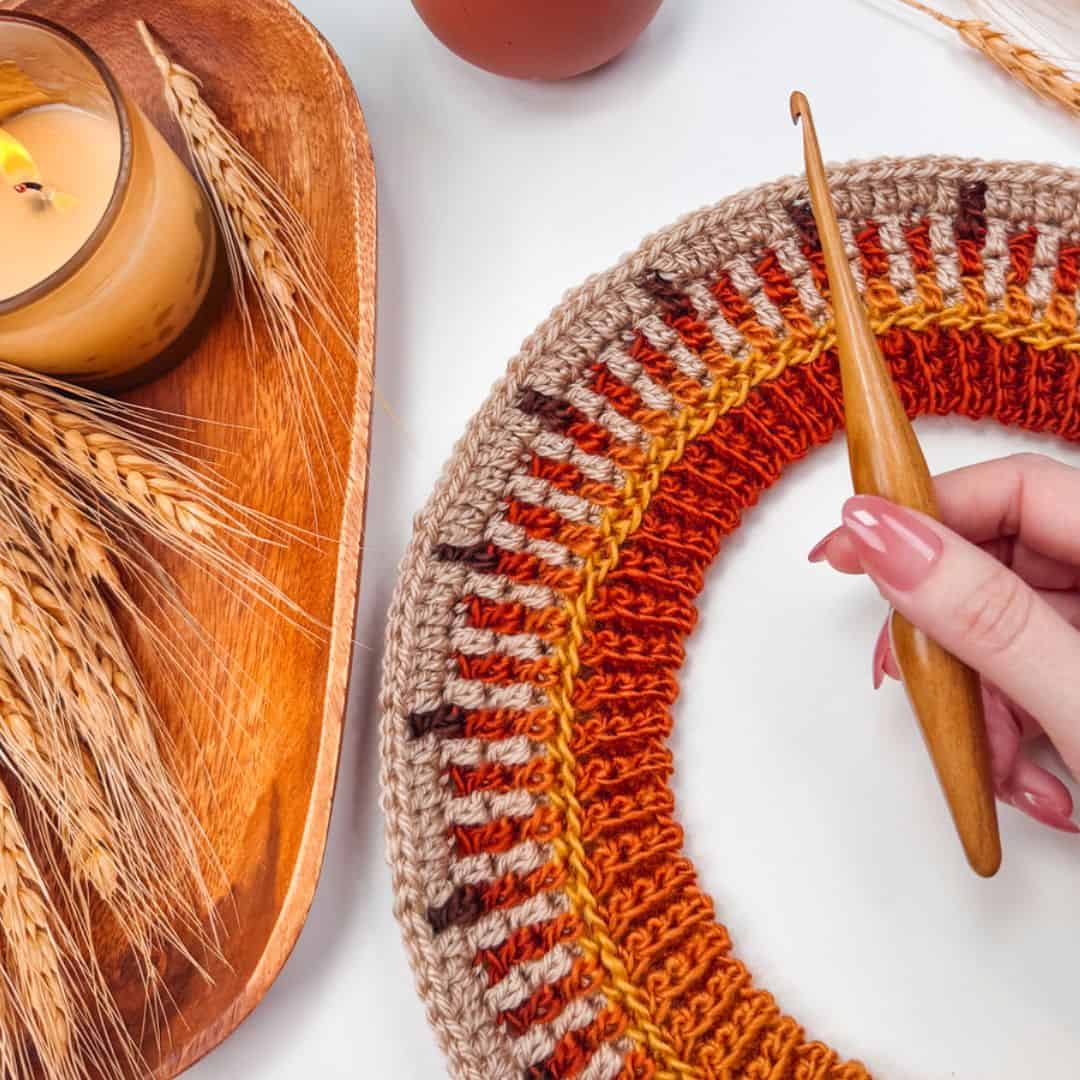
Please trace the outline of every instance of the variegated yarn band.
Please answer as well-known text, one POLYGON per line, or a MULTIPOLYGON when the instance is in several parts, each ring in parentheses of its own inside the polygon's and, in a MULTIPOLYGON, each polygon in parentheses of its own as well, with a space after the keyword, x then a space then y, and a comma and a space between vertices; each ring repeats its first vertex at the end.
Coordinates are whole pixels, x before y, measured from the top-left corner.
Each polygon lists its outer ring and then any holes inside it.
MULTIPOLYGON (((802 177, 736 195, 650 238, 633 256, 574 291, 529 340, 470 427, 416 527, 393 602, 385 663, 382 780, 397 913, 422 995, 453 1075, 464 1080, 735 1080, 857 1080, 868 1070, 809 1037, 743 967, 684 853, 671 790, 671 705, 705 570, 741 517, 789 463, 832 438, 841 422, 839 388, 824 267, 802 177)), ((910 412, 959 413, 1080 439, 1077 285, 1080 274, 1080 174, 1051 167, 930 159, 877 161, 832 170, 831 180, 853 269, 910 412)))

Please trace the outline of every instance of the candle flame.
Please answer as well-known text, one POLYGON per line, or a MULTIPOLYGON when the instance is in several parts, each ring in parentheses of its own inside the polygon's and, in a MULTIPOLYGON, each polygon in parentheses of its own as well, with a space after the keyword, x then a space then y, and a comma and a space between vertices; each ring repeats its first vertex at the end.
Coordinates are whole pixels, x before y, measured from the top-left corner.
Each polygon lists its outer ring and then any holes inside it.
POLYGON ((27 148, 17 139, 4 129, 0 127, 0 175, 20 194, 32 189, 46 203, 61 211, 70 210, 76 203, 75 197, 42 184, 37 166, 27 148))
POLYGON ((38 169, 31 155, 24 145, 8 132, 0 128, 0 173, 9 184, 13 185, 29 182, 37 182, 39 178, 38 169))

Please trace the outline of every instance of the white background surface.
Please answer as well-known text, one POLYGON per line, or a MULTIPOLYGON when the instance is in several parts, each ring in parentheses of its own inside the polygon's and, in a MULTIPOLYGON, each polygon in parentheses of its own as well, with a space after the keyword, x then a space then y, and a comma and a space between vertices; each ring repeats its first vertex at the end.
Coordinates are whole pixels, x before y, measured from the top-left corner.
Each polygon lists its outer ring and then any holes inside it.
MULTIPOLYGON (((393 921, 377 799, 376 689, 384 615, 413 514, 426 498, 454 442, 521 341, 569 288, 678 216, 749 185, 799 170, 801 149, 787 116, 787 94, 797 85, 810 95, 827 156, 833 160, 931 152, 1075 162, 1079 128, 1001 78, 945 31, 885 0, 668 0, 650 30, 618 64, 567 85, 539 86, 502 81, 464 65, 432 39, 406 0, 300 0, 299 5, 338 49, 355 81, 373 140, 379 180, 379 389, 398 417, 377 413, 353 700, 326 865, 310 921, 285 971, 255 1016, 192 1074, 198 1080, 308 1078, 436 1078, 445 1075, 393 921)), ((965 870, 899 689, 870 691, 870 645, 882 612, 869 587, 805 565, 805 551, 836 519, 848 482, 840 443, 797 468, 749 518, 712 570, 676 713, 676 789, 691 855, 750 969, 808 1029, 889 1078, 996 1080, 1080 1076, 1080 844, 1002 811, 1006 867, 988 884, 965 870)), ((942 468, 1037 444, 1068 457, 1062 446, 947 421, 922 427, 932 467, 942 468)))

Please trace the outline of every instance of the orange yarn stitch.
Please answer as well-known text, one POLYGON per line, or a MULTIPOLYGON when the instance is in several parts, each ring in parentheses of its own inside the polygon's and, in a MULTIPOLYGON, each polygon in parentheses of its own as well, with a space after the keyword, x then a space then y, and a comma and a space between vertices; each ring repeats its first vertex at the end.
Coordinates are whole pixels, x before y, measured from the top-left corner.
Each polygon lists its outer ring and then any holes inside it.
POLYGON ((905 240, 914 271, 917 288, 921 299, 929 312, 938 312, 944 308, 944 299, 939 285, 934 275, 934 265, 930 240, 930 223, 928 218, 923 218, 905 231, 905 240))
POLYGON ((880 229, 876 222, 870 221, 856 236, 856 243, 859 249, 866 285, 864 292, 865 302, 872 315, 881 316, 902 306, 900 298, 889 276, 890 269, 888 256, 882 245, 880 229))
POLYGON ((598 539, 597 529, 586 524, 569 521, 556 511, 511 498, 506 506, 506 520, 513 524, 521 525, 528 535, 536 539, 554 540, 580 555, 595 549, 598 539))
POLYGON ((1008 243, 1010 259, 1010 267, 1006 276, 1006 293, 1004 307, 1010 319, 1021 324, 1030 321, 1033 311, 1033 304, 1025 289, 1030 277, 1037 235, 1033 227, 1010 237, 1008 243))
POLYGON ((769 351, 776 346, 776 338, 774 333, 760 322, 753 308, 737 289, 729 275, 721 273, 710 290, 718 302, 723 315, 746 339, 754 347, 769 351))
POLYGON ((804 340, 810 338, 814 332, 814 324, 804 310, 796 288, 783 268, 775 252, 768 249, 755 265, 755 273, 761 278, 766 295, 776 306, 793 334, 804 340))
POLYGON ((503 654, 492 653, 476 655, 458 653, 454 658, 461 678, 496 684, 532 683, 536 685, 550 685, 555 678, 555 669, 552 660, 524 660, 503 654))
POLYGON ((705 400, 705 392, 700 383, 683 375, 669 357, 651 345, 644 336, 639 334, 629 349, 629 355, 639 362, 652 379, 666 388, 679 403, 694 406, 699 405, 705 400))
POLYGON ((545 640, 555 639, 565 632, 566 618, 565 612, 558 608, 533 608, 519 602, 501 602, 473 596, 467 598, 464 603, 470 626, 481 629, 490 629, 501 634, 515 634, 528 633, 545 640))
POLYGON ((534 453, 530 458, 529 475, 545 480, 561 491, 578 495, 601 506, 610 506, 616 503, 620 493, 610 485, 587 478, 578 467, 567 461, 556 461, 534 453))
POLYGON ((551 805, 543 805, 527 817, 501 817, 481 825, 456 826, 453 830, 455 845, 460 856, 505 852, 517 844, 530 840, 548 842, 560 833, 562 824, 561 815, 551 805))
POLYGON ((543 957, 558 945, 566 945, 577 939, 583 931, 584 925, 579 916, 571 912, 566 912, 556 918, 548 921, 519 928, 497 947, 479 950, 474 961, 485 968, 490 986, 503 979, 514 967, 543 957))
POLYGON ((453 766, 449 768, 447 774, 456 795, 462 797, 477 792, 504 792, 513 790, 542 791, 550 787, 555 777, 555 769, 551 759, 540 755, 521 765, 507 765, 497 762, 487 762, 474 767, 453 766))

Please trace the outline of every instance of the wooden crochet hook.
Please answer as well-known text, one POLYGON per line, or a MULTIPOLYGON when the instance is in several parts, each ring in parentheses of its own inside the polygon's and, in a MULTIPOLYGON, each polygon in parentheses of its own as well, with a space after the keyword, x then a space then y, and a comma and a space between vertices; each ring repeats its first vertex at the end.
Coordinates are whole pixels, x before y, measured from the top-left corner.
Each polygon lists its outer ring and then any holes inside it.
MULTIPOLYGON (((802 121, 808 186, 826 265, 835 322, 851 473, 856 493, 878 495, 938 519, 939 513, 928 467, 876 340, 846 257, 807 98, 796 91, 790 101, 793 122, 802 121)), ((978 875, 990 877, 1000 868, 1001 849, 979 682, 975 673, 895 612, 890 627, 894 654, 969 863, 978 875)))

